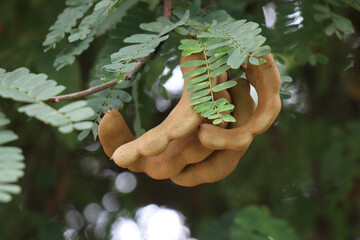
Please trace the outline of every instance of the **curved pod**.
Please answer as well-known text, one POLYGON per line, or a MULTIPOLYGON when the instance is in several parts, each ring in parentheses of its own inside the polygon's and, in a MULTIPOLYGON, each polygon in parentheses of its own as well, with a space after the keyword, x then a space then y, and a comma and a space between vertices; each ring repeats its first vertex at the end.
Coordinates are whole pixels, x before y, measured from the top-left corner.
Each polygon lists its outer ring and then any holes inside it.
POLYGON ((108 112, 104 116, 100 122, 98 129, 98 135, 103 149, 107 156, 111 157, 116 149, 120 146, 124 144, 134 140, 135 136, 133 135, 121 114, 116 110, 110 108, 108 112))
MULTIPOLYGON (((226 177, 234 170, 243 154, 245 153, 251 142, 252 138, 251 140, 244 145, 241 151, 227 150, 218 150, 213 153, 203 161, 194 164, 188 165, 177 175, 171 178, 173 182, 179 185, 189 187, 195 186, 204 183, 210 183, 218 181, 226 177)), ((231 123, 230 128, 235 129, 248 123, 254 112, 255 104, 250 95, 250 87, 248 81, 244 79, 239 78, 235 79, 238 82, 236 86, 230 89, 229 89, 235 108, 233 115, 237 120, 235 123, 231 123)))
MULTIPOLYGON (((154 156, 143 156, 141 157, 130 165, 127 167, 131 170, 137 169, 155 179, 165 179, 170 178, 178 174, 186 165, 194 163, 199 162, 205 159, 215 151, 210 149, 203 146, 200 141, 198 137, 198 128, 190 135, 182 138, 178 138, 171 141, 165 150, 165 151, 158 155, 154 156)), ((231 102, 230 94, 225 90, 220 92, 219 92, 214 95, 215 99, 225 98, 230 104, 231 102)), ((223 122, 219 127, 225 128, 228 124, 227 122, 223 122)), ((203 119, 205 123, 208 119, 203 119)), ((223 74, 221 78, 225 77, 223 74)), ((227 75, 226 76, 225 80, 226 82, 227 75)))
MULTIPOLYGON (((188 98, 192 94, 186 91, 189 87, 184 85, 182 97, 176 106, 162 123, 147 132, 139 138, 121 146, 116 150, 111 158, 118 166, 126 168, 130 166, 143 156, 149 157, 158 155, 165 151, 171 140, 179 138, 183 138, 188 136, 197 129, 203 118, 200 114, 196 113, 193 109, 188 98)), ((199 53, 184 57, 183 55, 181 58, 180 64, 188 61, 199 60, 203 60, 204 58, 203 54, 199 53)), ((197 66, 195 67, 183 67, 181 68, 183 75, 203 66, 197 66)), ((189 81, 193 78, 186 78, 185 82, 189 81)), ((217 78, 213 79, 216 84, 217 78)))
POLYGON ((246 124, 240 127, 229 129, 222 129, 209 124, 201 124, 199 131, 199 138, 202 144, 207 147, 215 150, 228 149, 237 151, 241 151, 246 148, 256 134, 262 133, 268 129, 275 120, 279 113, 281 108, 281 102, 279 93, 281 84, 281 78, 274 59, 271 54, 269 54, 263 57, 267 62, 260 65, 253 65, 249 63, 245 72, 247 79, 256 90, 258 95, 258 104, 254 113, 246 124))

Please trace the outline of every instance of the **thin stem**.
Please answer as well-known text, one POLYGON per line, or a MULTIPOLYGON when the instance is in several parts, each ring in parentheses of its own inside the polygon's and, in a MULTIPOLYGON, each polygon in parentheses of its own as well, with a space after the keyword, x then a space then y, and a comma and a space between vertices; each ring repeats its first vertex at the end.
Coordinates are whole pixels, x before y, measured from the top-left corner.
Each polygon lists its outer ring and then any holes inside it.
POLYGON ((208 60, 206 53, 205 47, 201 41, 199 41, 201 45, 202 50, 204 55, 205 61, 207 72, 209 83, 210 91, 212 100, 213 110, 214 108, 216 112, 220 117, 223 123, 224 120, 222 116, 218 110, 215 104, 214 93, 213 94, 212 80, 210 74, 210 68, 208 60))
MULTIPOLYGON (((47 102, 58 103, 63 101, 70 100, 87 96, 114 86, 117 84, 115 79, 110 81, 90 88, 85 90, 69 94, 57 96, 48 99, 47 102)), ((140 70, 140 69, 143 65, 151 56, 151 54, 139 60, 140 63, 131 71, 125 74, 125 79, 127 80, 131 80, 136 72, 140 70)))

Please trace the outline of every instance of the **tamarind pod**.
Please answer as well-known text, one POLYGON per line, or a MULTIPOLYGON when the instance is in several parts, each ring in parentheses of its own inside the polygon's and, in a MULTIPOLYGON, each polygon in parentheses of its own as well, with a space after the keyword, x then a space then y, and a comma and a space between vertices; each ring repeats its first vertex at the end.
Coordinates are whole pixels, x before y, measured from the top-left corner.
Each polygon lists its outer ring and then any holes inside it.
MULTIPOLYGON (((178 103, 163 122, 156 127, 150 130, 137 139, 123 145, 116 149, 111 158, 113 159, 118 166, 126 168, 142 156, 155 156, 163 152, 166 148, 171 140, 188 136, 196 129, 203 119, 200 114, 194 112, 188 98, 192 94, 187 91, 188 87, 184 85, 182 97, 178 103)), ((188 61, 199 60, 203 60, 204 58, 203 54, 199 53, 184 57, 183 55, 181 58, 180 64, 188 61)), ((202 66, 197 66, 195 67, 181 67, 182 73, 185 74, 202 66)), ((187 82, 193 78, 189 78, 184 80, 187 82)))
POLYGON ((199 130, 199 138, 202 144, 208 148, 216 150, 225 149, 238 150, 242 150, 246 145, 250 143, 255 135, 262 133, 270 127, 278 115, 281 109, 281 102, 279 93, 281 84, 281 78, 274 59, 271 54, 261 57, 267 61, 267 62, 260 65, 253 65, 249 62, 245 72, 245 73, 249 82, 253 85, 257 92, 258 96, 258 104, 256 109, 250 120, 244 125, 238 128, 226 129, 217 128, 216 126, 208 124, 201 124, 199 130))
MULTIPOLYGON (((192 134, 186 137, 175 139, 170 142, 165 151, 158 155, 150 157, 144 156, 141 157, 130 165, 127 167, 131 170, 136 168, 144 172, 151 177, 155 179, 166 179, 172 177, 176 175, 187 165, 193 163, 199 162, 203 160, 209 156, 213 151, 207 148, 202 145, 198 138, 198 130, 196 129, 192 134)), ((214 94, 215 99, 225 98, 231 104, 231 98, 229 93, 225 90, 214 94)), ((225 122, 219 125, 224 128, 229 124, 225 122)), ((227 78, 227 74, 219 76, 221 78, 227 78)), ((219 82, 224 82, 223 79, 219 82)))
POLYGON ((198 163, 187 165, 184 170, 174 177, 170 178, 175 184, 186 187, 191 187, 199 185, 205 183, 213 183, 218 181, 226 177, 231 174, 236 167, 240 159, 246 151, 248 149, 245 149, 241 151, 227 150, 217 150, 212 153, 207 159, 198 163))
MULTIPOLYGON (((238 151, 230 150, 218 150, 212 153, 209 157, 202 161, 197 163, 188 165, 177 175, 171 178, 174 183, 178 185, 189 187, 195 186, 204 183, 210 183, 218 181, 226 177, 234 170, 243 154, 245 153, 251 142, 251 141, 244 145, 242 149, 238 151)), ((236 86, 230 89, 230 93, 232 97, 235 108, 233 116, 238 120, 230 125, 231 128, 236 128, 245 124, 248 122, 254 112, 255 104, 250 95, 250 90, 249 83, 244 79, 233 79, 238 82, 236 86)))
POLYGON ((110 108, 104 116, 100 122, 98 129, 98 135, 103 149, 107 156, 111 157, 116 149, 120 146, 135 139, 135 137, 130 130, 121 114, 116 110, 110 108))

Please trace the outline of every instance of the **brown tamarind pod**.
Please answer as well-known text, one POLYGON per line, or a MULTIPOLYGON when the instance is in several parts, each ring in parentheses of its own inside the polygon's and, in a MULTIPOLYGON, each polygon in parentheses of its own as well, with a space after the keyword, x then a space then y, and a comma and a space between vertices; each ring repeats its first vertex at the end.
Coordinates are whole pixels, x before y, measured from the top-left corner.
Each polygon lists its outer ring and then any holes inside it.
POLYGON ((261 57, 267 61, 260 65, 255 65, 248 63, 245 73, 249 82, 253 85, 257 92, 258 96, 258 104, 256 109, 250 120, 244 125, 240 127, 229 129, 222 129, 210 124, 201 124, 199 130, 199 138, 202 144, 208 148, 216 150, 225 149, 229 149, 239 151, 246 149, 253 139, 256 134, 262 133, 270 127, 280 112, 281 106, 280 94, 281 78, 274 59, 271 54, 261 57))
MULTIPOLYGON (((192 93, 187 92, 188 87, 184 85, 182 97, 178 103, 163 122, 156 127, 150 130, 137 139, 118 147, 111 157, 118 166, 126 168, 143 156, 155 156, 163 152, 164 152, 170 141, 179 138, 187 137, 198 128, 198 125, 202 122, 203 118, 201 115, 193 111, 192 107, 188 98, 192 93)), ((203 53, 193 54, 189 56, 182 56, 181 59, 180 64, 188 61, 199 60, 203 60, 204 58, 203 53)), ((197 66, 195 67, 181 67, 183 75, 202 66, 197 66)), ((193 78, 189 78, 184 80, 187 82, 193 78)))
POLYGON ((98 129, 98 135, 103 149, 107 156, 111 157, 116 149, 120 146, 135 139, 135 137, 130 130, 121 114, 116 110, 110 108, 108 112, 104 116, 100 122, 98 129))
MULTIPOLYGON (((193 164, 188 165, 177 175, 171 178, 173 182, 179 185, 189 187, 195 186, 204 183, 209 183, 218 181, 229 175, 235 168, 243 154, 245 153, 250 143, 240 151, 228 150, 219 150, 215 151, 203 161, 193 164)), ((234 129, 246 124, 254 113, 255 104, 250 95, 250 87, 248 81, 244 79, 236 78, 237 85, 229 90, 233 100, 233 104, 235 107, 233 114, 237 121, 235 123, 231 123, 230 128, 234 129)))
MULTIPOLYGON (((151 177, 155 179, 166 179, 176 175, 188 164, 199 162, 205 159, 214 151, 207 148, 202 145, 198 138, 198 130, 196 129, 192 134, 186 137, 174 139, 170 142, 165 151, 158 155, 149 157, 145 156, 141 157, 130 165, 127 167, 131 170, 138 170, 144 172, 151 177)), ((225 98, 230 103, 232 102, 229 94, 225 89, 224 91, 218 92, 214 95, 215 99, 225 98)), ((224 79, 219 80, 219 82, 224 82, 227 78, 227 74, 223 74, 219 76, 224 79)), ((225 128, 229 123, 225 122, 217 126, 225 128)))
MULTIPOLYGON (((190 136, 183 138, 173 140, 162 154, 151 157, 142 157, 127 168, 135 172, 144 172, 156 179, 164 179, 172 177, 181 171, 187 164, 201 161, 211 154, 214 151, 204 147, 199 141, 196 129, 190 136)), ((128 128, 126 123, 120 113, 113 109, 110 109, 103 118, 99 126, 99 137, 104 149, 108 156, 111 156, 115 149, 123 144, 135 139, 135 138, 128 128)), ((215 99, 225 98, 230 104, 231 102, 230 94, 225 90, 214 94, 215 99)), ((217 80, 218 84, 227 81, 227 73, 222 73, 217 80)), ((226 127, 227 123, 226 122, 220 127, 226 127)))

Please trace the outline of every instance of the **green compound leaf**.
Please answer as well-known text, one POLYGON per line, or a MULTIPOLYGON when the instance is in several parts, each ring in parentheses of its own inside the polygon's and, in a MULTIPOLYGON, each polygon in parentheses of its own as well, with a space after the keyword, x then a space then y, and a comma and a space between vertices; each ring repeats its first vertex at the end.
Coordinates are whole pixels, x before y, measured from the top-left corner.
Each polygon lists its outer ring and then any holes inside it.
POLYGON ((166 34, 185 23, 189 17, 189 11, 186 11, 185 13, 179 21, 174 23, 167 19, 163 17, 159 17, 156 22, 144 23, 140 24, 140 28, 144 30, 157 33, 157 34, 152 33, 148 33, 134 34, 124 39, 124 43, 136 43, 131 45, 122 47, 116 52, 111 55, 111 64, 106 64, 101 68, 107 75, 106 79, 109 80, 115 79, 119 83, 124 80, 124 75, 129 72, 133 70, 139 63, 137 60, 141 58, 146 57, 153 53, 160 43, 166 40, 170 36, 166 34))
POLYGON ((96 4, 92 13, 84 18, 79 25, 79 27, 80 28, 71 30, 70 35, 68 38, 69 42, 74 42, 80 40, 84 40, 88 35, 91 31, 93 27, 98 25, 104 21, 107 16, 114 12, 115 8, 115 4, 119 1, 117 0, 101 0, 96 4))
POLYGON ((75 59, 75 57, 80 55, 82 53, 87 49, 89 48, 90 44, 94 39, 94 33, 90 33, 84 40, 75 42, 68 45, 58 54, 54 62, 54 67, 58 70, 68 65, 70 65, 74 63, 75 59))
MULTIPOLYGON (((139 30, 138 26, 143 22, 150 22, 153 18, 153 13, 148 9, 148 5, 141 2, 129 9, 119 23, 117 23, 115 28, 111 30, 109 36, 98 57, 95 64, 96 65, 94 73, 92 77, 93 81, 90 82, 90 87, 96 86, 108 81, 115 79, 116 72, 112 72, 108 75, 101 70, 108 64, 112 64, 110 57, 114 52, 118 52, 120 48, 127 46, 127 45, 123 40, 134 35, 139 34, 139 30)), ((133 100, 135 104, 136 112, 136 116, 134 126, 136 136, 140 136, 145 130, 141 127, 139 116, 140 114, 139 107, 139 103, 137 99, 137 92, 134 85, 140 75, 139 71, 134 77, 132 81, 124 81, 126 77, 122 74, 116 79, 118 84, 113 87, 94 94, 87 100, 88 104, 97 114, 91 118, 92 122, 92 128, 81 132, 77 138, 81 141, 91 133, 95 141, 98 134, 98 125, 101 119, 101 115, 107 112, 110 107, 117 110, 123 108, 125 104, 133 100), (122 90, 126 88, 134 88, 131 95, 126 91, 122 90)), ((135 60, 126 64, 131 66, 133 62, 137 64, 137 61, 135 60)), ((149 34, 150 36, 154 36, 154 34, 149 34)), ((124 67, 125 70, 128 67, 124 67)))
MULTIPOLYGON (((14 132, 0 128, 0 202, 8 202, 12 200, 12 195, 20 193, 22 189, 18 185, 13 183, 18 182, 18 179, 24 175, 24 171, 25 165, 23 161, 24 157, 21 149, 17 147, 7 146, 1 146, 4 144, 16 140, 18 137, 14 132)), ((0 111, 0 122, 2 127, 10 123, 10 120, 6 119, 5 115, 0 111)))
POLYGON ((208 53, 205 44, 209 45, 214 44, 222 50, 228 42, 225 44, 218 44, 218 38, 212 41, 208 40, 204 43, 198 39, 185 39, 181 41, 183 52, 187 51, 187 46, 196 47, 200 46, 202 54, 204 55, 205 60, 197 60, 183 63, 181 67, 188 66, 202 66, 196 69, 195 69, 184 75, 184 79, 194 77, 196 77, 185 83, 185 86, 190 86, 187 90, 187 92, 193 92, 188 98, 193 101, 189 103, 194 106, 194 111, 199 113, 206 118, 213 119, 213 124, 218 124, 225 121, 232 122, 236 120, 227 114, 222 113, 229 113, 234 110, 234 106, 228 103, 226 99, 220 99, 215 101, 214 97, 214 93, 224 90, 236 85, 236 81, 231 81, 220 84, 214 87, 212 85, 212 79, 230 69, 230 66, 226 64, 228 60, 228 56, 226 53, 219 57, 212 56, 211 62, 207 55, 208 53))
MULTIPOLYGON (((95 114, 91 108, 87 106, 86 101, 80 101, 66 105, 58 110, 50 105, 44 102, 46 100, 57 95, 65 89, 65 86, 56 85, 56 82, 52 80, 47 80, 47 76, 43 74, 36 74, 30 73, 28 69, 24 68, 19 68, 12 72, 5 73, 1 68, 0 72, 4 72, 0 76, 0 97, 9 98, 19 102, 24 102, 29 104, 19 107, 18 111, 26 114, 54 127, 58 127, 60 132, 67 133, 77 128, 73 125, 88 119, 95 114)), ((86 126, 84 123, 82 127, 86 126)))
MULTIPOLYGON (((197 35, 198 38, 205 40, 205 47, 207 51, 207 55, 210 56, 209 62, 213 62, 224 55, 228 55, 226 64, 230 66, 233 69, 238 69, 248 57, 259 57, 268 54, 271 49, 267 46, 262 46, 266 39, 258 33, 262 32, 258 24, 253 22, 247 22, 244 20, 235 21, 228 17, 225 21, 219 22, 215 22, 200 31, 197 35)), ((256 64, 260 64, 264 61, 258 60, 256 64)))
POLYGON ((68 6, 64 10, 58 17, 55 23, 49 28, 50 32, 46 36, 46 38, 42 45, 45 47, 45 52, 52 48, 55 48, 57 43, 61 41, 65 36, 65 34, 70 32, 72 27, 76 25, 77 20, 81 18, 87 10, 91 7, 93 3, 86 0, 84 1, 80 1, 76 4, 72 5, 67 4, 68 6))
POLYGON ((140 28, 146 31, 155 32, 159 34, 159 36, 160 36, 164 35, 181 26, 184 25, 189 18, 189 11, 188 9, 178 22, 174 23, 164 17, 159 17, 156 22, 146 23, 142 23, 140 26, 140 28))

